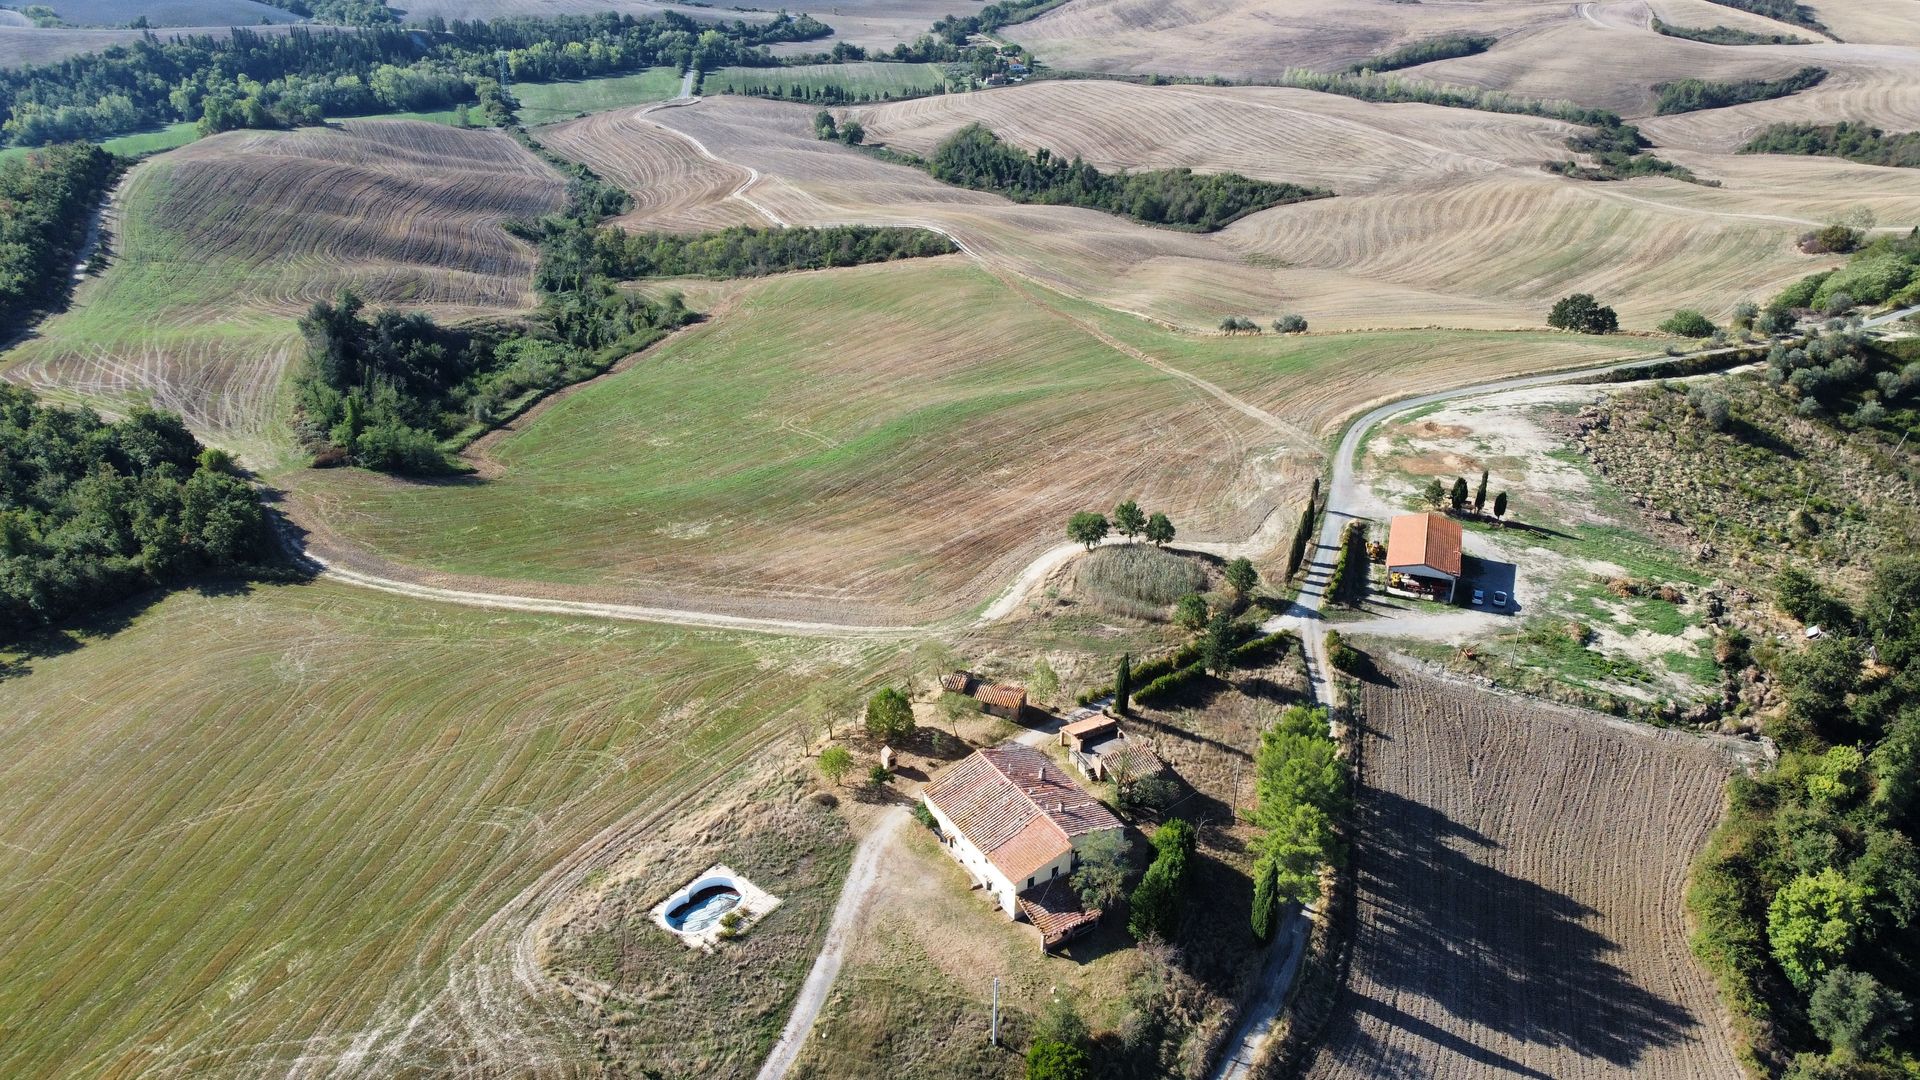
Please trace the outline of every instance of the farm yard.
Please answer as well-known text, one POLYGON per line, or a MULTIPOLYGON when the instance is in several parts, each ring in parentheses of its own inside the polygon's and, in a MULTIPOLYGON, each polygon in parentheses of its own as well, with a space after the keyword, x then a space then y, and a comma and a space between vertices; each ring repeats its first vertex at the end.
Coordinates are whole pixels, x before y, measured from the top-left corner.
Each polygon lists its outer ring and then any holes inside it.
MULTIPOLYGON (((0 1072, 20 1076, 255 1075, 323 1064, 379 1075, 460 1065, 521 1072, 583 1053, 560 999, 524 997, 506 969, 520 935, 596 870, 651 842, 687 842, 660 823, 709 815, 769 783, 789 754, 790 711, 814 679, 842 679, 860 687, 886 652, 835 641, 806 642, 459 609, 319 582, 174 595, 99 637, 34 654, 7 669, 0 866, 9 885, 0 962, 0 1012, 10 1018, 0 1072)), ((719 1053, 753 1058, 773 1036, 760 1025, 729 1032, 738 1015, 680 1028, 719 1053)))
POLYGON ((1308 1078, 1445 1077, 1736 1076, 1739 1070, 1720 1023, 1712 982, 1686 953, 1687 925, 1678 901, 1688 869, 1720 814, 1721 788, 1733 764, 1724 745, 1491 694, 1396 667, 1361 691, 1362 770, 1353 872, 1357 889, 1351 973, 1334 1006, 1322 1046, 1303 1072, 1308 1078))

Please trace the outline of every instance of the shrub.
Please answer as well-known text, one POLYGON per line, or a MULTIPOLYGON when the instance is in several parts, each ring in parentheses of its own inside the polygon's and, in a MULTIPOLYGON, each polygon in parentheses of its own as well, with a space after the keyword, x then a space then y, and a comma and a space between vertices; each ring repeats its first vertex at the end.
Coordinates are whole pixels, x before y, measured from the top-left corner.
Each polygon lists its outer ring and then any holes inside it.
POLYGON ((1663 332, 1677 336, 1691 338, 1705 338, 1716 332, 1714 324, 1699 311, 1691 309, 1682 309, 1677 311, 1659 325, 1659 329, 1663 332))
POLYGON ((910 701, 903 691, 888 686, 874 694, 868 702, 865 719, 865 728, 869 736, 877 741, 890 744, 903 740, 913 732, 915 724, 910 701))
POLYGON ((1045 1039, 1036 1039, 1030 1047, 1027 1055, 1025 1077, 1029 1080, 1088 1080, 1091 1076, 1091 1064, 1086 1052, 1077 1046, 1045 1039))
POLYGON ((1861 231, 1839 223, 1833 223, 1803 234, 1798 238, 1798 247, 1807 254, 1848 253, 1859 249, 1865 236, 1861 231))
POLYGON ((1563 298, 1555 303, 1549 313, 1547 320, 1550 327, 1592 334, 1609 334, 1618 330, 1617 315, 1611 307, 1600 305, 1591 294, 1577 293, 1563 298))
POLYGON ((1273 330, 1278 333, 1291 334, 1308 332, 1308 322, 1304 317, 1297 314, 1286 314, 1275 320, 1272 325, 1273 330))
POLYGON ((1327 638, 1328 655, 1331 663, 1339 671, 1356 676, 1363 676, 1370 666, 1366 655, 1351 645, 1336 631, 1329 631, 1327 638))
POLYGON ((1193 853, 1196 845, 1196 834, 1191 824, 1181 819, 1172 819, 1156 830, 1151 840, 1157 854, 1130 899, 1129 931, 1138 939, 1156 938, 1170 941, 1178 928, 1183 909, 1193 853))

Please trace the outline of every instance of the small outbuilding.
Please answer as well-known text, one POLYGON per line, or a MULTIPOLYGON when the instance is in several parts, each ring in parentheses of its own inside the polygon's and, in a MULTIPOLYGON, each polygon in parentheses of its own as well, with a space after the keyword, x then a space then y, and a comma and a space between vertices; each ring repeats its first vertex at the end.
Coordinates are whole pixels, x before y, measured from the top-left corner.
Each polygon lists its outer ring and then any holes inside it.
POLYGON ((1390 523, 1386 560, 1388 592, 1451 603, 1462 574, 1462 530, 1459 523, 1437 513, 1397 515, 1390 523))
POLYGON ((957 671, 944 676, 941 681, 942 690, 972 697, 981 703, 982 710, 990 714, 1017 721, 1023 716, 1027 702, 1026 691, 1020 686, 984 682, 971 671, 957 671))

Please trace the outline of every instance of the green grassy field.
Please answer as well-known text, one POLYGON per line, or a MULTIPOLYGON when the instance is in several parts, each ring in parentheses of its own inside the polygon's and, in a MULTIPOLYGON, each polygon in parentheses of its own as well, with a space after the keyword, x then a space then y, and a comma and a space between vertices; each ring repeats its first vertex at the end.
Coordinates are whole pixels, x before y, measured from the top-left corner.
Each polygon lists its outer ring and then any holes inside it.
POLYGON ((173 170, 172 157, 148 163, 128 184, 109 254, 111 271, 82 285, 74 305, 0 358, 0 366, 51 400, 116 408, 143 401, 185 412, 205 431, 232 432, 235 447, 259 454, 283 432, 271 404, 278 392, 278 365, 263 361, 285 356, 298 339, 290 319, 264 312, 244 299, 264 282, 241 259, 203 252, 189 253, 185 235, 156 218, 155 209, 165 195, 173 170), (154 387, 163 385, 165 371, 192 370, 196 381, 230 387, 216 411, 207 413, 154 387))
POLYGON ((1022 301, 988 273, 945 258, 781 277, 755 285, 709 322, 669 340, 632 367, 567 397, 491 448, 500 473, 473 484, 419 485, 355 470, 306 471, 283 477, 312 517, 384 556, 455 573, 606 586, 646 594, 690 584, 745 595, 825 597, 907 606, 889 618, 953 611, 984 599, 978 591, 1001 588, 1023 546, 1055 536, 1070 506, 1108 505, 1133 492, 1191 525, 1240 467, 1240 428, 1184 383, 1114 351, 1070 322, 1022 301))
POLYGON ((567 82, 514 84, 512 91, 520 106, 519 113, 523 122, 531 126, 571 118, 580 114, 670 99, 678 93, 682 74, 673 67, 656 67, 635 74, 567 82))
POLYGON ((898 96, 904 91, 931 92, 948 84, 944 65, 927 63, 896 63, 867 61, 841 64, 807 65, 775 68, 755 67, 730 67, 706 74, 701 85, 702 94, 741 93, 753 88, 762 88, 787 94, 815 92, 830 86, 872 99, 898 96))
MULTIPOLYGON (((519 615, 429 604, 326 584, 261 586, 241 595, 174 594, 111 635, 0 667, 0 893, 0 1076, 128 1077, 200 1073, 257 1077, 332 1061, 356 1045, 378 1052, 477 955, 495 963, 536 909, 476 936, 489 919, 569 855, 615 825, 643 843, 659 821, 732 796, 757 768, 781 761, 787 711, 816 679, 864 680, 878 658, 869 647, 519 615)), ((373 1073, 440 1072, 432 1012, 403 1058, 373 1073)), ((504 1032, 514 1026, 501 1001, 461 999, 504 1032)), ((506 1004, 527 1005, 509 978, 506 1004)))

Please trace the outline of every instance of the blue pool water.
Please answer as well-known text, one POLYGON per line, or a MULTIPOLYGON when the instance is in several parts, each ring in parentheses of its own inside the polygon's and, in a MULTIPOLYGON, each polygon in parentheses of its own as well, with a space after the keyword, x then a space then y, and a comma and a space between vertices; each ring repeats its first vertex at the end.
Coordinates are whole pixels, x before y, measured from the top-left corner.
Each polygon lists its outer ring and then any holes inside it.
POLYGON ((666 920, 670 927, 683 932, 695 933, 708 928, 717 923, 724 914, 738 905, 742 899, 740 893, 730 886, 714 885, 700 890, 685 903, 667 913, 666 920))

